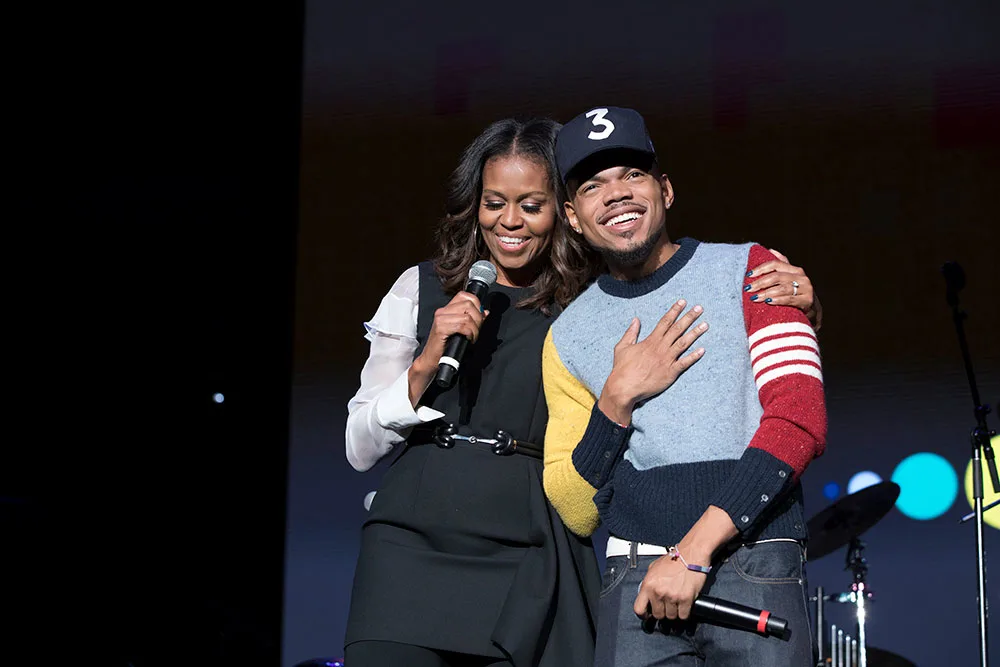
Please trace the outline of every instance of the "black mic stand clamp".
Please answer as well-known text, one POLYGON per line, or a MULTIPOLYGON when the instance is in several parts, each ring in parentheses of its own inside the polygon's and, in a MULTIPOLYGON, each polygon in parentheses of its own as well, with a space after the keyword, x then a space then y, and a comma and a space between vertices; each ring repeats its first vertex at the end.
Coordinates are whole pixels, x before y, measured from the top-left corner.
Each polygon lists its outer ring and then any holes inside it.
MULTIPOLYGON (((977 404, 975 408, 975 414, 977 421, 977 426, 971 431, 971 443, 975 453, 982 452, 981 456, 986 463, 994 492, 1000 492, 1000 479, 996 465, 994 452, 991 442, 992 438, 996 436, 996 431, 987 427, 986 416, 990 411, 990 406, 985 404, 977 404)), ((979 493, 973 495, 981 500, 985 497, 980 487, 979 493)), ((980 486, 982 485, 981 466, 980 468, 980 486)), ((975 472, 974 480, 975 485, 975 472)))
POLYGON ((976 425, 971 434, 973 491, 973 504, 976 529, 978 626, 980 667, 989 667, 988 650, 988 614, 986 594, 983 506, 984 495, 982 465, 985 460, 995 492, 1000 492, 1000 481, 990 440, 996 433, 987 427, 986 416, 991 408, 981 403, 964 329, 964 321, 967 316, 959 307, 958 293, 965 285, 964 270, 955 262, 946 262, 941 270, 947 284, 946 299, 951 309, 973 402, 976 425))

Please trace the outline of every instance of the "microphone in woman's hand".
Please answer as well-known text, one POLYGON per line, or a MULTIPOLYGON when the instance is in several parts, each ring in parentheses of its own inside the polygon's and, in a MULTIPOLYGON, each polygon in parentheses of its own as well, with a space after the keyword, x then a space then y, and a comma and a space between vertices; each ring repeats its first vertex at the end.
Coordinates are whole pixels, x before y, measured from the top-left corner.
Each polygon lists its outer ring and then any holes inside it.
MULTIPOLYGON (((459 369, 461 361, 469 341, 465 336, 458 332, 449 336, 446 342, 443 355, 440 360, 435 380, 436 384, 443 388, 448 388, 453 384, 459 369)), ((474 295, 482 303, 490 288, 497 278, 497 271, 493 264, 485 260, 480 260, 473 264, 470 270, 465 291, 474 295)))

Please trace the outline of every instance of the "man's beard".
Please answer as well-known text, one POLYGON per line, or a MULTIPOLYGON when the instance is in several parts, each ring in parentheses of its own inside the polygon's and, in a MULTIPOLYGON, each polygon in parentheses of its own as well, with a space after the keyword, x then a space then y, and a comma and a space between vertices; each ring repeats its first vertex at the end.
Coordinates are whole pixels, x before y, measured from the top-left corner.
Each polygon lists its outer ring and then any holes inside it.
POLYGON ((640 244, 624 250, 611 249, 607 248, 599 248, 599 251, 609 266, 627 267, 631 268, 643 264, 650 256, 653 250, 664 232, 662 225, 657 231, 649 236, 645 241, 640 244))

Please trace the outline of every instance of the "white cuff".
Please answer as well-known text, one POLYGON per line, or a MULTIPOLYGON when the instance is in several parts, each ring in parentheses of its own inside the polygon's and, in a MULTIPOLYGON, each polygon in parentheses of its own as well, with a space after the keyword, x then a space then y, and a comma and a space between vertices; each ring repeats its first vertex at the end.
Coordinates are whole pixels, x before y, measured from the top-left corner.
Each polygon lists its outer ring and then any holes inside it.
POLYGON ((408 369, 390 385, 379 394, 375 411, 375 417, 380 426, 386 429, 390 429, 398 432, 405 429, 443 417, 444 413, 425 406, 419 406, 414 410, 409 400, 408 369))

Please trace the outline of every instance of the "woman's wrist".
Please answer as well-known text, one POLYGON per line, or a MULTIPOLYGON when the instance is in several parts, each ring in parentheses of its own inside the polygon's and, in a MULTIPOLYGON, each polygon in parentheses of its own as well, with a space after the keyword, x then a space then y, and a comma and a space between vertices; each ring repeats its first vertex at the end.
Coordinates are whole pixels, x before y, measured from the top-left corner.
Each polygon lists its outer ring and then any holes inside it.
POLYGON ((430 384, 433 378, 434 368, 426 358, 426 355, 422 354, 415 359, 408 372, 408 378, 409 396, 412 407, 416 408, 418 403, 424 392, 430 384))

